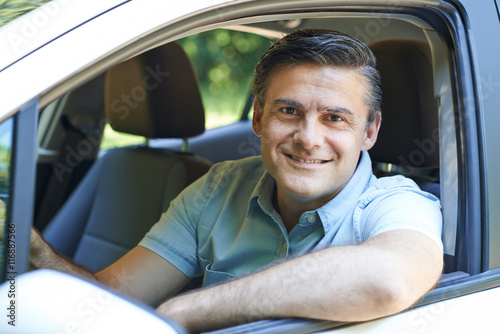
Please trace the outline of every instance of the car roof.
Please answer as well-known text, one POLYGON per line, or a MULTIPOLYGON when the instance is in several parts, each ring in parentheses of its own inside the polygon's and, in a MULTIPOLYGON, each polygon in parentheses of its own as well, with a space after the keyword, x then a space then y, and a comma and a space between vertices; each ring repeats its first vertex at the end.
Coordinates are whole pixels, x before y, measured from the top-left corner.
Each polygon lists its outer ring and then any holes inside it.
POLYGON ((0 55, 0 70, 4 69, 8 66, 53 40, 90 20, 115 7, 127 2, 123 0, 103 0, 94 3, 90 6, 84 2, 80 1, 53 1, 49 2, 11 22, 0 28, 0 49, 4 51, 0 55))

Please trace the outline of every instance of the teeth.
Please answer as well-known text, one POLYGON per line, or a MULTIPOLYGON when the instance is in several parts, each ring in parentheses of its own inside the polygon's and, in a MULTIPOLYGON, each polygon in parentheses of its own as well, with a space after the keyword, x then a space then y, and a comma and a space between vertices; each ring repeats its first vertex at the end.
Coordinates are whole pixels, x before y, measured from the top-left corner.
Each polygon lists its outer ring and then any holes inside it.
POLYGON ((323 163, 325 161, 321 160, 306 160, 296 157, 292 155, 290 155, 291 158, 302 163, 311 164, 323 163))

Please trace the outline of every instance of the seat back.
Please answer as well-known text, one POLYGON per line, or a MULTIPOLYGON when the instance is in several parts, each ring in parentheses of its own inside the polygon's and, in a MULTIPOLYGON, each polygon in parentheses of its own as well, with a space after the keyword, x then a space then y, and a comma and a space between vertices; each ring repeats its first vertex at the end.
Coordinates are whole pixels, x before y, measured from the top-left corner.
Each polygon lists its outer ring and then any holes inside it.
MULTIPOLYGON (((377 142, 370 152, 374 167, 375 174, 384 175, 391 173, 403 174, 415 180, 422 190, 429 192, 440 198, 439 167, 439 126, 438 103, 434 95, 434 84, 430 50, 426 43, 410 41, 396 40, 376 43, 370 46, 377 59, 377 67, 381 75, 383 90, 382 117, 382 125, 377 142)), ((455 272, 455 256, 444 253, 444 274, 455 272)))
POLYGON ((383 173, 394 172, 404 174, 412 178, 425 190, 439 196, 439 142, 438 103, 434 96, 434 84, 430 50, 427 44, 420 42, 401 40, 395 40, 376 43, 370 46, 377 59, 377 68, 381 75, 383 92, 382 113, 382 124, 377 142, 370 151, 370 155, 375 165, 375 172, 383 173))
MULTIPOLYGON (((185 187, 209 170, 210 162, 190 154, 146 147, 130 147, 112 150, 97 161, 66 203, 43 232, 44 237, 57 250, 94 271, 100 270, 115 261, 136 245, 167 208, 169 204, 185 187)), ((204 112, 196 78, 188 58, 177 44, 171 43, 152 50, 119 64, 107 72, 105 82, 105 109, 108 120, 115 130, 152 138, 185 138, 201 134, 204 130, 204 112)))

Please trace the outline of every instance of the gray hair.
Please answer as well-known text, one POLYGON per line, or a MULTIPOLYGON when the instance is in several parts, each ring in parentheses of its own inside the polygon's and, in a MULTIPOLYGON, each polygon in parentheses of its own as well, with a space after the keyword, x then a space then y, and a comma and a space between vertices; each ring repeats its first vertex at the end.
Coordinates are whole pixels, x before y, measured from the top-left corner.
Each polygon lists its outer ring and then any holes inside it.
POLYGON ((382 96, 382 91, 380 75, 376 68, 376 59, 371 50, 362 42, 345 34, 335 31, 315 29, 305 29, 293 32, 274 42, 260 60, 255 69, 255 74, 252 84, 252 91, 261 110, 263 109, 265 93, 269 83, 269 79, 273 71, 282 67, 308 63, 320 66, 334 66, 352 69, 363 77, 367 88, 366 104, 369 110, 367 125, 373 122, 381 108, 382 96))

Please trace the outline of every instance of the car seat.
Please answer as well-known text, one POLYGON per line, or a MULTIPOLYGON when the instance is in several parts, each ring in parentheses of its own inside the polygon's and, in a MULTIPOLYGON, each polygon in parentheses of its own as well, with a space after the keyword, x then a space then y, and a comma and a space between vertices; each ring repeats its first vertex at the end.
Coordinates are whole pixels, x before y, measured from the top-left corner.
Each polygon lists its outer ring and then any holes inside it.
MULTIPOLYGON (((434 94, 434 82, 430 48, 426 43, 406 40, 393 40, 376 43, 370 46, 377 59, 377 68, 381 75, 383 90, 382 117, 382 124, 377 142, 369 152, 374 164, 374 173, 378 176, 397 174, 402 174, 413 179, 422 189, 440 198, 439 161, 439 127, 438 104, 434 94)), ((445 249, 444 260, 444 274, 455 272, 455 257, 445 249)), ((443 228, 443 233, 447 230, 443 228)))
POLYGON ((422 189, 440 197, 439 176, 439 138, 438 103, 434 96, 434 80, 429 46, 425 43, 421 42, 402 40, 390 40, 376 43, 370 46, 377 59, 377 68, 381 75, 383 91, 382 114, 382 124, 376 144, 369 152, 374 164, 374 172, 379 175, 395 173, 403 174, 415 180, 422 189))
MULTIPOLYGON (((43 236, 58 251, 94 271, 99 271, 115 261, 136 245, 167 208, 169 204, 185 187, 208 171, 212 163, 189 153, 141 146, 112 149, 97 161, 65 204, 43 232, 43 236)), ((186 138, 202 134, 205 129, 204 110, 195 73, 187 56, 179 45, 170 43, 151 50, 115 66, 106 72, 104 98, 106 117, 113 128, 118 131, 150 138, 186 138)))

